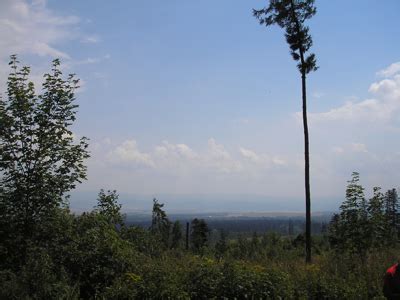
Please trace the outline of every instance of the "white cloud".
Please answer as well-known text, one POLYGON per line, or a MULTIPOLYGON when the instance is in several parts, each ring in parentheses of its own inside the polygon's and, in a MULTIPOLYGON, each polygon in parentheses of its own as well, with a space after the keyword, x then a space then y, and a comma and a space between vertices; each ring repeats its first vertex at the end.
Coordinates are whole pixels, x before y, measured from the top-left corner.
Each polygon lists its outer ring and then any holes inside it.
POLYGON ((381 81, 374 83, 370 86, 369 91, 370 92, 382 97, 391 99, 395 98, 395 100, 399 101, 400 93, 400 74, 396 75, 389 79, 385 79, 381 81))
MULTIPOLYGON (((79 40, 81 35, 79 27, 80 21, 79 17, 72 15, 60 15, 53 11, 47 8, 46 1, 42 0, 27 1, 25 0, 0 0, 0 91, 4 91, 6 79, 10 70, 7 65, 10 55, 15 54, 20 56, 27 55, 31 55, 39 57, 62 58, 64 61, 61 67, 66 68, 71 62, 71 56, 61 48, 63 44, 74 40, 79 40)), ((34 82, 37 89, 43 82, 43 73, 48 71, 50 63, 49 62, 44 65, 36 65, 32 67, 32 72, 29 79, 34 82)), ((28 63, 22 60, 22 66, 28 63)))
POLYGON ((36 54, 40 56, 50 56, 54 58, 70 58, 70 56, 64 52, 58 50, 43 42, 36 42, 32 44, 31 49, 32 50, 34 54, 36 54))
POLYGON ((82 43, 86 43, 91 44, 99 43, 101 41, 99 37, 96 35, 92 35, 90 36, 86 36, 81 39, 82 43))
POLYGON ((258 163, 262 161, 261 157, 253 151, 251 150, 240 147, 239 150, 242 156, 247 159, 255 163, 258 163))
POLYGON ((137 142, 134 140, 127 140, 118 146, 108 154, 108 158, 110 162, 124 163, 129 164, 146 166, 150 167, 154 167, 155 165, 150 155, 146 153, 140 152, 137 146, 137 142))
POLYGON ((233 158, 231 155, 225 148, 222 144, 218 144, 212 137, 208 141, 208 148, 206 153, 204 159, 207 165, 211 168, 221 172, 228 173, 240 171, 242 167, 241 163, 233 158))
MULTIPOLYGON (((360 101, 348 101, 343 105, 336 108, 333 108, 326 112, 314 113, 309 113, 309 118, 311 122, 345 121, 364 121, 371 122, 373 121, 386 122, 390 121, 393 117, 400 109, 400 74, 396 75, 393 70, 394 68, 388 67, 392 70, 384 73, 393 76, 370 84, 369 92, 374 96, 371 98, 360 101)), ((301 118, 301 114, 299 111, 295 116, 299 119, 301 118)))
POLYGON ((366 145, 362 143, 352 143, 351 145, 351 149, 353 152, 364 153, 368 152, 366 145))
POLYGON ((210 157, 212 157, 216 159, 226 160, 230 160, 231 158, 231 156, 226 150, 222 144, 217 144, 217 143, 214 138, 210 138, 208 141, 208 148, 210 157))
POLYGON ((182 157, 189 159, 196 159, 198 156, 192 149, 185 144, 178 144, 174 145, 170 144, 167 144, 168 147, 177 153, 182 157))
MULTIPOLYGON (((283 166, 288 164, 287 160, 278 155, 273 156, 269 156, 265 154, 258 154, 251 150, 241 147, 238 150, 240 157, 235 157, 226 149, 224 145, 217 143, 214 138, 210 138, 207 143, 207 149, 203 152, 197 152, 187 145, 183 143, 174 144, 166 141, 154 147, 153 151, 147 152, 140 152, 136 140, 127 140, 117 145, 113 146, 106 156, 109 163, 119 165, 122 163, 145 166, 157 169, 164 172, 177 173, 182 171, 186 172, 213 172, 229 174, 251 172, 268 168, 272 166, 283 166)), ((112 146, 110 140, 106 139, 101 143, 105 146, 112 146)))
POLYGON ((259 166, 264 168, 266 167, 270 167, 274 165, 277 166, 283 166, 288 164, 287 160, 279 156, 271 156, 267 154, 259 154, 252 150, 241 147, 240 146, 239 151, 242 156, 246 160, 258 165, 259 166))
POLYGON ((178 144, 173 144, 165 140, 162 144, 155 147, 153 153, 151 154, 158 168, 175 169, 179 169, 191 167, 199 160, 199 155, 187 145, 182 143, 178 144))
POLYGON ((63 41, 69 40, 74 38, 75 32, 71 27, 79 23, 80 19, 76 16, 59 16, 52 11, 46 8, 46 1, 35 1, 31 3, 21 0, 2 0, 0 4, 0 58, 4 60, 11 54, 31 54, 54 57, 69 58, 67 53, 59 49, 56 45, 63 41))
POLYGON ((382 106, 376 99, 368 99, 357 103, 351 102, 346 102, 342 107, 334 108, 326 112, 318 113, 310 113, 309 116, 310 121, 316 122, 320 121, 340 121, 344 120, 348 121, 365 120, 371 120, 382 119, 387 118, 388 115, 386 110, 382 106))
POLYGON ((139 166, 152 168, 157 172, 172 174, 176 175, 179 174, 187 176, 189 174, 193 175, 198 172, 212 176, 219 173, 228 175, 239 174, 251 174, 269 169, 274 166, 279 167, 289 165, 287 160, 278 155, 270 156, 266 154, 260 154, 240 146, 237 153, 241 154, 237 157, 233 156, 223 145, 218 143, 211 137, 207 142, 207 148, 201 152, 196 151, 184 143, 179 143, 175 144, 164 140, 160 145, 155 146, 152 151, 146 152, 140 151, 135 140, 126 140, 119 144, 112 144, 109 139, 105 140, 101 143, 104 148, 112 146, 106 155, 108 163, 119 165, 124 164, 128 166, 139 166))
POLYGON ((398 73, 400 73, 400 62, 397 62, 392 64, 386 68, 377 72, 377 75, 383 77, 390 77, 398 73))
MULTIPOLYGON (((198 193, 217 192, 258 193, 273 193, 270 195, 280 195, 279 191, 290 182, 293 187, 288 193, 295 195, 303 192, 303 176, 304 160, 301 153, 294 152, 282 154, 265 154, 243 146, 236 149, 231 149, 211 138, 207 142, 204 148, 195 149, 184 143, 175 143, 164 141, 146 151, 142 150, 139 144, 133 139, 116 143, 111 140, 102 138, 99 142, 98 148, 94 149, 90 166, 91 178, 97 177, 97 181, 109 174, 114 174, 111 183, 128 191, 134 192, 143 191, 173 193, 178 192, 198 193), (124 180, 128 177, 137 181, 124 180), (121 180, 128 182, 122 185, 121 180), (141 186, 146 183, 148 187, 141 186)), ((392 169, 398 169, 400 162, 398 154, 374 152, 369 151, 368 146, 371 141, 356 140, 352 142, 345 142, 338 140, 332 145, 321 145, 313 148, 311 163, 315 194, 324 195, 340 195, 345 187, 347 177, 354 170, 358 170, 365 176, 377 176, 388 171, 393 175, 392 169)), ((368 179, 370 183, 381 184, 383 179, 368 179)))
POLYGON ((288 164, 287 160, 278 156, 276 156, 272 158, 272 163, 279 166, 284 166, 288 165, 288 164))

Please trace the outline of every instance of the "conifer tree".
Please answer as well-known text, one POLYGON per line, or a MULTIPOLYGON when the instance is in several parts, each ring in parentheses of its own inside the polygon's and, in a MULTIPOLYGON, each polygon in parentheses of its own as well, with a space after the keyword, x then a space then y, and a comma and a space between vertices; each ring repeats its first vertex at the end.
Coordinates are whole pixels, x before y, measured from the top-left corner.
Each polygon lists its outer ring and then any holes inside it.
POLYGON ((173 223, 172 232, 171 248, 179 248, 180 244, 181 244, 183 235, 182 232, 182 226, 181 224, 178 220, 173 223))
POLYGON ((346 198, 340 208, 341 209, 340 218, 341 230, 343 237, 343 242, 346 248, 350 250, 351 253, 356 253, 363 257, 368 246, 367 230, 368 222, 367 208, 364 193, 364 189, 359 182, 359 173, 353 171, 352 178, 348 183, 346 190, 346 198))
POLYGON ((384 198, 385 213, 387 220, 389 224, 391 237, 395 239, 397 239, 400 228, 399 206, 398 196, 397 191, 396 189, 390 189, 385 193, 384 198))
POLYGON ((150 229, 151 233, 157 237, 161 240, 164 246, 168 248, 169 244, 170 233, 171 223, 168 218, 165 212, 162 208, 163 208, 164 204, 158 202, 158 201, 155 197, 153 200, 152 223, 150 229))
POLYGON ((381 248, 386 245, 388 241, 389 231, 389 225, 385 216, 384 211, 383 195, 380 191, 381 188, 377 187, 374 187, 373 196, 368 202, 369 226, 369 241, 372 247, 377 248, 381 248))
POLYGON ((339 214, 335 213, 332 217, 331 222, 330 220, 329 227, 328 236, 329 242, 332 247, 340 252, 342 252, 344 248, 344 246, 343 227, 341 223, 341 219, 339 214))
POLYGON ((204 219, 199 219, 195 218, 191 223, 191 230, 190 239, 192 247, 193 250, 197 253, 198 253, 202 254, 203 250, 203 249, 206 245, 208 240, 208 236, 210 231, 207 224, 204 219))
POLYGON ((329 225, 329 239, 331 246, 340 252, 347 251, 351 254, 356 254, 364 261, 367 253, 371 248, 378 249, 386 246, 393 241, 390 229, 390 223, 385 214, 384 196, 381 192, 379 187, 374 187, 373 192, 373 197, 366 202, 364 194, 364 189, 359 182, 359 173, 353 172, 352 177, 346 189, 346 199, 340 207, 340 214, 335 214, 332 219, 329 225))
POLYGON ((276 24, 285 30, 285 34, 286 40, 289 45, 291 54, 293 59, 298 62, 298 68, 301 74, 302 92, 302 111, 304 135, 305 180, 306 220, 306 262, 311 263, 311 203, 310 180, 309 138, 308 128, 307 111, 306 75, 317 70, 316 58, 314 53, 308 53, 312 45, 312 38, 309 32, 309 28, 303 23, 308 19, 315 15, 316 11, 314 4, 314 0, 269 0, 269 6, 260 10, 253 10, 253 14, 259 21, 261 25, 270 26, 276 24))

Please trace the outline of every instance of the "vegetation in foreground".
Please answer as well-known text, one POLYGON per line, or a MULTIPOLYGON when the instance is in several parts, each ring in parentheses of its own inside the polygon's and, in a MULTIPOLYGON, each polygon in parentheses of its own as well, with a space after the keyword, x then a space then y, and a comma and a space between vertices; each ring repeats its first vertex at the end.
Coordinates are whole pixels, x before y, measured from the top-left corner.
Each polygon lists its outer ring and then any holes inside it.
POLYGON ((314 263, 304 264, 305 240, 303 234, 293 238, 276 234, 254 235, 250 238, 228 239, 223 231, 217 243, 209 243, 209 230, 205 220, 195 219, 191 222, 188 240, 179 221, 171 223, 162 205, 154 199, 151 227, 126 226, 116 191, 100 191, 97 205, 91 212, 75 215, 69 211, 66 194, 87 176, 84 161, 88 156, 86 137, 76 141, 69 128, 73 124, 77 107, 74 103, 74 92, 78 83, 73 76, 63 79, 57 59, 53 64, 52 73, 46 74, 42 94, 36 95, 33 84, 28 81, 29 68, 19 68, 17 58, 13 55, 11 63, 12 72, 9 77, 7 98, 0 101, 0 299, 252 299, 382 299, 382 278, 384 271, 398 259, 399 216, 397 191, 393 189, 384 194, 376 187, 372 199, 366 199, 357 173, 354 173, 346 189, 346 196, 338 214, 334 216, 326 234, 313 237, 314 263))
POLYGON ((115 192, 100 192, 97 206, 93 211, 78 216, 71 213, 65 208, 56 209, 51 219, 44 221, 31 237, 16 237, 13 232, 2 232, 2 238, 8 236, 7 243, 1 247, 0 298, 6 299, 210 299, 381 299, 382 277, 386 268, 398 259, 398 251, 393 248, 376 245, 365 248, 362 253, 349 241, 339 242, 338 224, 332 225, 330 234, 326 236, 316 236, 313 240, 314 263, 308 266, 304 262, 305 238, 301 235, 293 239, 272 233, 245 239, 227 240, 222 232, 220 239, 213 245, 208 243, 206 222, 195 219, 191 225, 189 250, 186 250, 185 239, 179 222, 171 223, 157 201, 153 205, 153 225, 148 229, 133 226, 125 227, 115 192), (25 242, 22 247, 21 240, 25 242))

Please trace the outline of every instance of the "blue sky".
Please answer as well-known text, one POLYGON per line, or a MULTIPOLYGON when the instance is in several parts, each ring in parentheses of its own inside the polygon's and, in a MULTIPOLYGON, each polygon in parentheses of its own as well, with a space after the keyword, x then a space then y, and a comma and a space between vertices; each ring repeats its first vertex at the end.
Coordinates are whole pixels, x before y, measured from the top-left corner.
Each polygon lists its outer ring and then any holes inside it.
MULTIPOLYGON (((267 28, 260 26, 250 11, 265 6, 267 1, 41 1, 4 0, 0 4, 0 86, 3 91, 7 70, 6 64, 10 54, 17 53, 23 63, 32 66, 32 79, 39 87, 42 74, 48 70, 52 58, 62 58, 64 72, 75 72, 82 81, 82 87, 76 96, 79 107, 78 120, 74 128, 75 135, 90 137, 92 157, 88 162, 89 180, 79 187, 78 191, 95 193, 99 188, 116 189, 122 194, 161 195, 215 195, 254 195, 271 198, 303 199, 303 146, 302 125, 297 114, 301 109, 300 76, 290 56, 282 31, 275 27, 267 28)), ((399 186, 398 175, 400 164, 400 47, 398 19, 400 4, 397 0, 375 1, 321 1, 316 1, 318 13, 308 24, 314 41, 313 47, 320 69, 308 77, 308 101, 310 116, 312 202, 320 209, 332 199, 342 200, 346 183, 352 171, 358 171, 368 192, 376 185, 388 188, 399 186)))

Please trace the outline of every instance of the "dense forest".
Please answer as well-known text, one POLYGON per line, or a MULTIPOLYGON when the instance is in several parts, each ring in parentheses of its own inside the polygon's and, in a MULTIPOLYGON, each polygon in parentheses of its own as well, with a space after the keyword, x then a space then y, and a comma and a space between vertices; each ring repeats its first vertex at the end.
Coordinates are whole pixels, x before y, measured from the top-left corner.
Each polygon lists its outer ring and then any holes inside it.
MULTIPOLYGON (((305 223, 304 217, 277 216, 275 217, 234 217, 217 215, 215 216, 208 214, 169 214, 170 221, 179 221, 183 226, 195 218, 205 220, 210 231, 209 237, 212 241, 217 240, 222 230, 230 238, 236 238, 240 236, 245 237, 251 237, 254 233, 261 234, 273 232, 285 236, 296 236, 299 234, 304 233, 305 223)), ((148 229, 151 223, 151 216, 139 214, 125 214, 125 224, 129 226, 133 225, 148 229)), ((313 218, 312 227, 312 231, 314 235, 320 235, 326 232, 329 221, 333 213, 327 213, 321 216, 313 218)))
POLYGON ((89 157, 87 139, 74 137, 70 128, 75 120, 77 106, 74 102, 79 81, 72 75, 64 79, 58 59, 54 61, 52 71, 45 76, 42 92, 38 95, 29 79, 30 68, 20 66, 16 56, 11 56, 11 70, 7 85, 7 96, 0 101, 0 299, 7 299, 377 299, 382 298, 382 277, 386 269, 398 259, 398 239, 400 227, 399 201, 396 188, 383 192, 378 187, 374 188, 372 198, 366 199, 358 173, 353 173, 346 189, 343 203, 326 228, 312 236, 313 261, 309 265, 304 262, 306 241, 304 232, 297 233, 304 226, 292 221, 287 223, 287 233, 278 230, 266 232, 255 227, 233 236, 221 225, 219 231, 214 224, 217 237, 210 238, 210 227, 204 219, 193 218, 189 223, 170 220, 162 203, 154 198, 150 225, 139 226, 126 222, 116 191, 99 191, 97 205, 89 212, 75 214, 68 208, 68 193, 86 178, 85 159, 89 157))

